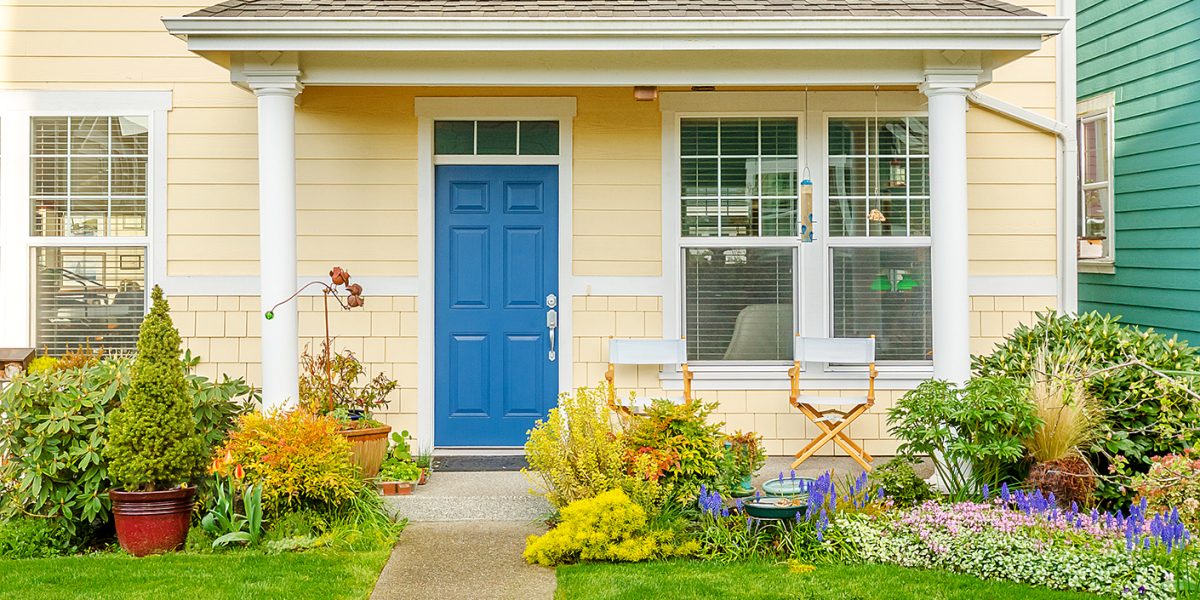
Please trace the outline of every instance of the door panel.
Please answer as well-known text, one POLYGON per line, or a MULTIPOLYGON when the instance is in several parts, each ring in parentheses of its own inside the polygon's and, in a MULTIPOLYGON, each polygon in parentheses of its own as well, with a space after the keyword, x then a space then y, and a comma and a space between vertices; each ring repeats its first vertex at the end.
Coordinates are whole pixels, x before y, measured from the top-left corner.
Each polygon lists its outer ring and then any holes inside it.
POLYGON ((558 175, 556 166, 436 166, 435 223, 435 444, 439 446, 521 446, 528 429, 553 406, 558 390, 558 364, 550 359, 550 338, 547 327, 547 295, 558 293, 558 175))

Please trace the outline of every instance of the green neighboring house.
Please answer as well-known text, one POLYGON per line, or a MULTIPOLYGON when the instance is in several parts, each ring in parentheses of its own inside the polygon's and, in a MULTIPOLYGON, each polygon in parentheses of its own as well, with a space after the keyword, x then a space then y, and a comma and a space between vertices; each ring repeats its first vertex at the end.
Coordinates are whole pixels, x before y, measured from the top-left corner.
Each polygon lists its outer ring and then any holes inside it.
POLYGON ((1200 0, 1080 0, 1078 8, 1078 135, 1080 155, 1079 260, 1079 310, 1123 315, 1123 321, 1153 328, 1200 345, 1200 0))

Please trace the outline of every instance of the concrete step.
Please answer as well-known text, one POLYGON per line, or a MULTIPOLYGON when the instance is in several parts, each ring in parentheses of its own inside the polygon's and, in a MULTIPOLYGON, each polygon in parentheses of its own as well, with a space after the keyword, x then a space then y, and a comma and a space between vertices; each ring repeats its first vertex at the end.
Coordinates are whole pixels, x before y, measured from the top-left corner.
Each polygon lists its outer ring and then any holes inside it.
POLYGON ((552 512, 549 503, 541 496, 534 492, 532 483, 520 472, 433 472, 425 486, 418 486, 410 496, 384 496, 385 504, 394 516, 416 522, 488 521, 518 521, 533 522, 545 519, 552 512))

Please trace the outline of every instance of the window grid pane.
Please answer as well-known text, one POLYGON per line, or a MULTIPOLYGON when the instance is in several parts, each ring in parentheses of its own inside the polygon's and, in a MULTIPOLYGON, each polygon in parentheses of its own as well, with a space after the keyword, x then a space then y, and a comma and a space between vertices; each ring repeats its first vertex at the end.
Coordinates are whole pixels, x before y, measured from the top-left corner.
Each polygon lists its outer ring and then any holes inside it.
POLYGON ((681 227, 683 237, 797 236, 798 196, 798 121, 794 118, 703 118, 682 120, 680 129, 681 227))
POLYGON ((36 277, 34 295, 38 348, 53 356, 81 348, 102 348, 108 353, 122 354, 135 352, 139 326, 145 313, 145 248, 121 247, 38 247, 36 251, 36 277))
POLYGON ((133 117, 35 117, 31 119, 30 164, 30 198, 32 213, 31 234, 35 236, 146 236, 148 152, 148 119, 133 117))
POLYGON ((884 118, 863 117, 829 119, 829 183, 828 190, 830 235, 836 237, 884 237, 927 236, 929 229, 928 202, 928 136, 927 119, 922 117, 894 117, 884 118))
POLYGON ((714 361, 785 361, 792 359, 792 341, 796 331, 794 321, 795 303, 794 248, 684 248, 687 352, 689 360, 714 361))
POLYGON ((559 121, 450 121, 444 120, 434 122, 434 154, 439 155, 476 156, 557 156, 559 152, 559 121))
POLYGON ((932 323, 930 281, 930 251, 928 247, 836 247, 831 250, 833 316, 832 333, 834 337, 860 338, 876 335, 877 357, 880 361, 924 361, 932 359, 932 323))

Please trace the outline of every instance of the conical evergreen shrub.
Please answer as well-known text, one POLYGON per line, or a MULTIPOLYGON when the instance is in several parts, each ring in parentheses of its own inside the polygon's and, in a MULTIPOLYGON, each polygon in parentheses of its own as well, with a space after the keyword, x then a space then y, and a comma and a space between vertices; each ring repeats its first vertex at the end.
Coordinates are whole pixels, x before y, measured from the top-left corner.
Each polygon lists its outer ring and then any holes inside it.
POLYGON ((186 394, 184 366, 181 361, 181 339, 169 315, 169 307, 160 288, 156 285, 152 292, 153 306, 140 327, 136 358, 133 365, 130 391, 119 408, 110 414, 108 443, 104 452, 109 461, 108 474, 116 486, 127 491, 148 491, 169 489, 190 482, 201 470, 206 454, 202 437, 197 434, 190 400, 186 394))

